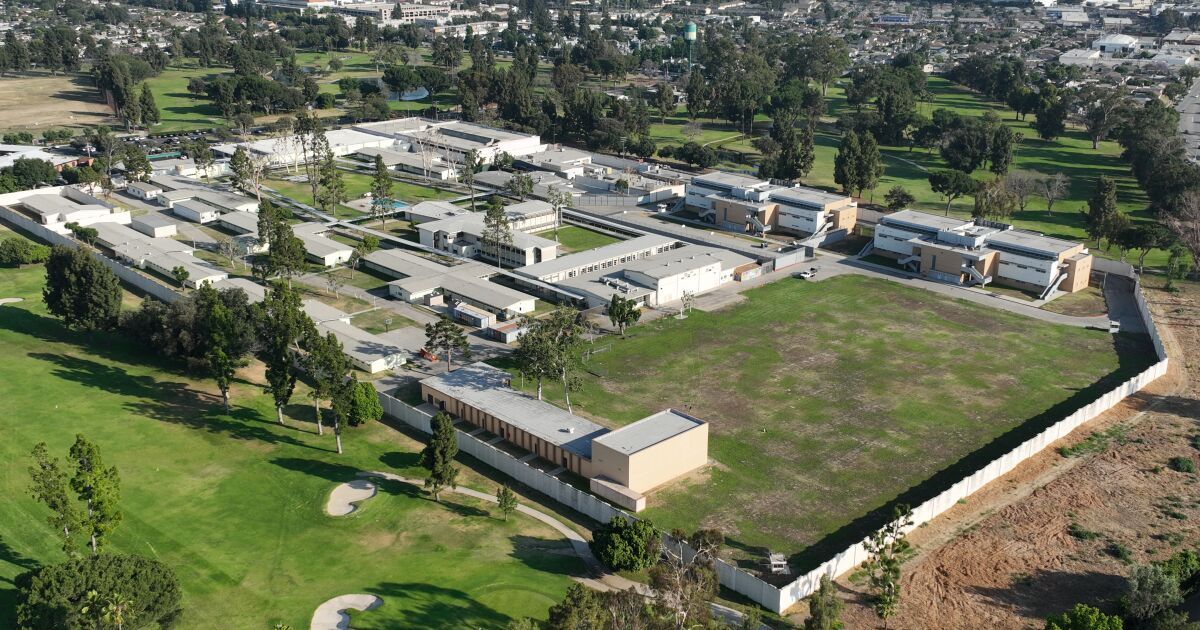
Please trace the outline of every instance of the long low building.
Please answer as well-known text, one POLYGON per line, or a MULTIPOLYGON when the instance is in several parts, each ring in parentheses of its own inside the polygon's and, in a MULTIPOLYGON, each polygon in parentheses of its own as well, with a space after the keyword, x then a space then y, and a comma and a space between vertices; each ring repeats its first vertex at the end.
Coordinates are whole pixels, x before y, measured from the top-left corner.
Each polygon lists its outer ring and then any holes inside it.
POLYGON ((132 219, 129 212, 116 210, 111 206, 73 186, 61 186, 0 194, 0 206, 5 206, 27 217, 54 232, 65 235, 71 232, 65 225, 72 222, 86 227, 98 223, 116 223, 129 224, 132 219))
POLYGON ((293 233, 302 242, 308 259, 328 268, 349 261, 355 248, 334 240, 326 236, 330 228, 324 224, 308 222, 293 226, 293 233))
POLYGON ((155 238, 118 223, 97 223, 93 225, 97 232, 96 244, 111 251, 117 259, 139 268, 151 270, 168 282, 174 280, 175 269, 182 269, 187 275, 184 285, 193 289, 227 279, 229 275, 222 269, 196 258, 191 254, 194 250, 183 243, 170 238, 155 238))
POLYGON ((725 249, 698 245, 686 245, 674 239, 657 235, 644 235, 635 238, 572 254, 550 261, 517 269, 515 273, 538 281, 560 285, 585 298, 589 308, 606 305, 616 295, 633 301, 640 306, 656 306, 709 292, 729 282, 750 278, 762 270, 753 259, 725 249))
POLYGON ((456 265, 444 265, 413 253, 398 249, 383 249, 368 254, 361 259, 364 266, 386 276, 397 279, 389 283, 389 294, 406 302, 454 306, 460 303, 469 305, 496 315, 501 322, 535 310, 537 298, 488 280, 495 272, 495 268, 475 262, 468 262, 456 265))
POLYGON ((873 246, 877 253, 897 259, 899 263, 935 280, 963 285, 996 283, 1034 292, 1047 299, 1057 291, 1072 293, 1088 287, 1093 258, 1084 244, 1045 236, 1036 232, 1014 229, 1011 225, 983 220, 965 220, 906 210, 881 217, 875 231, 873 246))
POLYGON ((302 307, 320 333, 332 333, 341 344, 343 353, 358 368, 372 374, 400 367, 407 362, 408 352, 380 337, 351 325, 350 315, 316 300, 303 301, 302 307))
POLYGON ((532 200, 506 206, 504 210, 511 232, 511 242, 496 246, 484 244, 486 229, 483 212, 466 212, 447 213, 446 218, 420 223, 417 227, 421 244, 430 247, 465 257, 478 257, 499 262, 510 267, 520 267, 554 259, 557 255, 558 242, 528 232, 552 229, 558 222, 557 214, 551 205, 542 201, 532 200))
POLYGON ((645 493, 707 464, 708 425, 703 421, 670 408, 621 428, 612 430, 513 389, 507 372, 480 362, 420 381, 422 400, 440 411, 445 411, 476 427, 481 428, 560 467, 590 480, 592 491, 629 509, 639 511, 646 506, 645 493))

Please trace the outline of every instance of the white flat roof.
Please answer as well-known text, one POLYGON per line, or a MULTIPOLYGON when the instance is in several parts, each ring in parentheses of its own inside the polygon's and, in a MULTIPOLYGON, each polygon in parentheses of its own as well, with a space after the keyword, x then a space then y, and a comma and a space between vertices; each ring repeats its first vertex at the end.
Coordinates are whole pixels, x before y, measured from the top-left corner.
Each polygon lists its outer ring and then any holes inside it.
POLYGON ((594 443, 599 443, 628 456, 705 424, 703 421, 673 409, 666 409, 629 425, 612 431, 595 439, 594 443))
POLYGON ((585 458, 591 459, 591 444, 594 439, 609 432, 609 429, 515 390, 509 384, 512 378, 506 371, 478 362, 422 381, 427 386, 470 406, 484 411, 506 423, 585 458))
POLYGON ((647 234, 627 240, 620 241, 589 250, 574 253, 547 261, 519 268, 515 272, 534 278, 539 278, 576 268, 588 266, 592 264, 677 242, 674 238, 653 234, 647 234))

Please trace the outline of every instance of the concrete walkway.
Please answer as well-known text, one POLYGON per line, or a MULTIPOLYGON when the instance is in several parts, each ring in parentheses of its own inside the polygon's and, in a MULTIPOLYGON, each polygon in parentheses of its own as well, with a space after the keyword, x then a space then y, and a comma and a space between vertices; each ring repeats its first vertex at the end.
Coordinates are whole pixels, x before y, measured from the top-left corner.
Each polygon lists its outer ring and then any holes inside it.
POLYGON ((333 598, 320 605, 314 613, 310 625, 310 630, 345 630, 349 628, 350 617, 346 610, 366 611, 375 609, 382 605, 383 601, 380 597, 368 594, 349 594, 333 598))
POLYGON ((17 297, 11 297, 7 298, 0 298, 0 305, 23 302, 23 298, 17 297))
POLYGON ((1085 328, 1099 328, 1107 330, 1109 323, 1109 317, 1077 317, 1052 312, 1006 298, 922 278, 913 274, 869 263, 850 257, 842 257, 821 251, 814 265, 820 269, 813 282, 840 275, 854 274, 894 281, 902 284, 1024 316, 1052 323, 1085 328))

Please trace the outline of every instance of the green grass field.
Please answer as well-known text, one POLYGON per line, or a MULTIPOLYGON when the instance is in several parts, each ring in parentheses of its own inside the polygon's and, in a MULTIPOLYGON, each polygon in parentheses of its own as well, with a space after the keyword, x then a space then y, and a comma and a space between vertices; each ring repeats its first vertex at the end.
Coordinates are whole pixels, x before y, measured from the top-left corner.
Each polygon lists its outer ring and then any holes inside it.
MULTIPOLYGON (((392 197, 411 205, 422 201, 448 199, 458 196, 457 194, 430 187, 398 180, 393 182, 392 197)), ((264 179, 263 184, 288 197, 308 205, 313 205, 311 189, 307 182, 292 182, 277 178, 287 175, 280 171, 275 178, 264 179)), ((346 186, 347 195, 350 200, 362 198, 371 189, 372 179, 370 175, 343 171, 342 176, 346 186)), ((344 219, 364 216, 363 212, 344 205, 339 209, 339 216, 344 219)))
POLYGON ((158 76, 147 80, 161 113, 161 122, 152 129, 152 133, 165 133, 228 126, 218 109, 205 97, 195 97, 186 90, 189 79, 194 77, 211 78, 221 74, 233 72, 228 68, 205 68, 192 64, 179 67, 170 67, 158 76))
MULTIPOLYGON (((709 454, 714 466, 651 494, 645 514, 663 529, 717 527, 724 531, 736 558, 762 557, 766 550, 790 553, 797 569, 822 561, 882 522, 878 510, 899 497, 914 505, 1008 449, 1039 426, 1055 421, 1097 396, 1099 381, 1123 380, 1148 364, 1153 355, 1135 342, 1122 339, 1120 354, 1107 333, 1044 323, 880 280, 848 275, 814 283, 787 279, 745 292, 746 302, 714 313, 694 311, 683 322, 670 317, 630 329, 628 338, 597 342, 581 390, 571 395, 576 410, 623 425, 670 406, 711 422, 709 454)), ((551 387, 551 400, 561 400, 561 389, 551 387)))
MULTIPOLYGON (((569 253, 593 249, 619 241, 620 239, 600 232, 573 225, 563 225, 557 231, 558 241, 564 253, 569 253)), ((549 239, 554 239, 555 235, 554 229, 538 233, 538 235, 549 239)))
MULTIPOLYGON (((0 627, 13 627, 14 577, 32 567, 65 558, 45 520, 48 511, 29 497, 28 452, 42 440, 61 458, 78 432, 90 437, 121 473, 123 523, 111 539, 111 551, 156 557, 176 569, 185 593, 185 613, 179 628, 271 628, 276 621, 307 629, 314 608, 330 597, 350 593, 375 593, 386 602, 363 619, 371 626, 393 628, 502 627, 514 616, 542 616, 570 585, 569 574, 582 568, 564 540, 549 528, 522 515, 504 522, 483 504, 457 495, 446 495, 439 506, 412 487, 388 483, 352 517, 325 516, 326 498, 336 484, 353 479, 357 470, 384 470, 419 478, 418 443, 381 424, 348 430, 345 456, 333 452, 333 435, 315 436, 310 405, 302 386, 288 409, 288 428, 276 426, 270 400, 256 385, 240 380, 233 388, 234 413, 225 415, 213 387, 156 364, 136 343, 108 334, 83 335, 66 331, 41 305, 42 269, 0 269, 0 296, 25 298, 24 302, 0 307, 0 343, 5 355, 0 371, 0 527, 0 627)), ((466 469, 462 483, 491 493, 495 484, 466 469)), ((241 376, 258 378, 252 368, 241 376)))

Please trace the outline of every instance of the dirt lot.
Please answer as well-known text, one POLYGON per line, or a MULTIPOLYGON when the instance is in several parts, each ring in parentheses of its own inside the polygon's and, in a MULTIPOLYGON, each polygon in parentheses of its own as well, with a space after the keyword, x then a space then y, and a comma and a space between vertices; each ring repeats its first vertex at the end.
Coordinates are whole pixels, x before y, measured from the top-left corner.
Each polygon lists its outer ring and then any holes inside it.
MULTIPOLYGON (((1046 617, 1084 601, 1108 609, 1121 592, 1132 564, 1162 558, 1200 542, 1200 497, 1195 476, 1172 471, 1166 464, 1171 457, 1197 458, 1200 453, 1190 444, 1200 412, 1196 357, 1200 357, 1200 285, 1190 284, 1178 295, 1151 289, 1148 294, 1174 360, 1171 372, 1142 394, 1064 439, 1063 445, 1076 444, 1101 431, 1121 437, 1105 440, 1092 437, 1095 453, 1069 458, 1049 449, 910 536, 919 551, 906 565, 901 609, 889 628, 1041 628, 1046 617)), ((845 575, 839 582, 848 603, 845 618, 848 628, 879 627, 860 589, 845 575)), ((800 621, 808 609, 802 603, 792 617, 800 621)))
POLYGON ((99 98, 97 92, 88 79, 82 77, 61 75, 54 77, 46 75, 24 76, 0 78, 0 112, 4 112, 0 124, 0 130, 14 130, 31 131, 37 136, 43 128, 78 127, 112 122, 111 111, 99 98))

